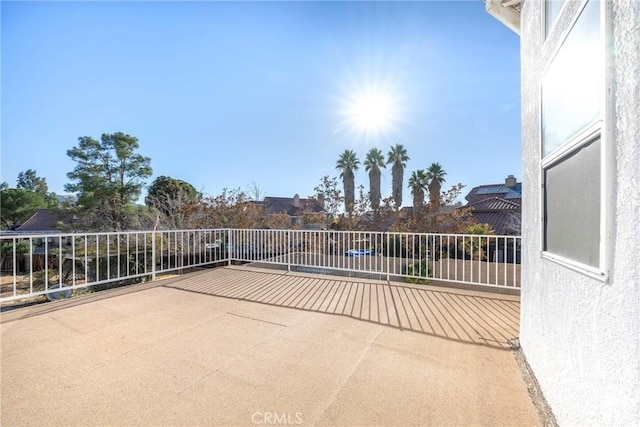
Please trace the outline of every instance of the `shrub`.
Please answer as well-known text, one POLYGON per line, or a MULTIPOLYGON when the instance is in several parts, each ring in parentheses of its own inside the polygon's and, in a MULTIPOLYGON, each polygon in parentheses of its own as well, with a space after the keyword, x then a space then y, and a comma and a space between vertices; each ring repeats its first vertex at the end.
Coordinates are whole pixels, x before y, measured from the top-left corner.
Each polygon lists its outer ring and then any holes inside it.
POLYGON ((409 263, 405 266, 404 270, 404 274, 412 277, 406 277, 405 280, 406 282, 416 284, 426 284, 431 281, 426 277, 432 277, 432 272, 425 259, 421 263, 409 263))
POLYGON ((489 240, 487 236, 492 235, 495 233, 488 224, 473 224, 467 228, 467 233, 473 235, 473 236, 468 237, 465 243, 465 251, 470 254, 470 258, 478 260, 486 260, 486 253, 489 240))
MULTIPOLYGON (((8 256, 13 255, 13 249, 14 251, 13 242, 6 241, 2 243, 0 250, 2 256, 8 256)), ((28 242, 18 242, 16 245, 16 254, 25 254, 29 252, 29 246, 28 242)))

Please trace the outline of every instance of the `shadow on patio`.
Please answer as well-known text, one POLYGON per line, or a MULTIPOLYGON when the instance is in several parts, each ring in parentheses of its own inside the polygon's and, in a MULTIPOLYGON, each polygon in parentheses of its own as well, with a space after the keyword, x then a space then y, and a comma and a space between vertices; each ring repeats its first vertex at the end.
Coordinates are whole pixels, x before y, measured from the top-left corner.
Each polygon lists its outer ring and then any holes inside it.
POLYGON ((510 348, 508 341, 518 336, 519 322, 519 297, 438 287, 427 285, 391 284, 381 281, 291 273, 245 267, 229 267, 211 271, 185 280, 178 280, 163 286, 203 294, 302 310, 343 316, 456 341, 506 349, 510 348))

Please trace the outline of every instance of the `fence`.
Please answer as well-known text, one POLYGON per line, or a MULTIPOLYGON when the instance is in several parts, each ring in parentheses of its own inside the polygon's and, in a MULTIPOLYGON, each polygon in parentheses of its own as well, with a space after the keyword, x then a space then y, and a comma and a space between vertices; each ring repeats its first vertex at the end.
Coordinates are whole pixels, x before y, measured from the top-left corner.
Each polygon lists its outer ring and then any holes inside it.
POLYGON ((132 283, 155 279, 156 274, 217 263, 228 260, 226 252, 222 250, 221 242, 228 240, 228 230, 172 230, 168 231, 149 231, 31 235, 0 235, 0 247, 2 259, 0 263, 0 302, 41 295, 57 298, 69 295, 73 290, 103 284, 132 283))
POLYGON ((492 287, 518 289, 520 285, 520 236, 485 236, 450 234, 291 230, 210 229, 206 230, 182 230, 30 235, 0 235, 2 259, 0 263, 0 303, 45 294, 51 299, 70 295, 73 290, 101 284, 129 283, 155 279, 156 274, 219 263, 250 263, 257 266, 275 266, 293 271, 426 283, 432 280, 456 282, 492 287))
POLYGON ((230 260, 248 262, 259 266, 286 265, 288 270, 327 274, 345 274, 358 277, 392 280, 399 279, 417 283, 425 283, 431 280, 447 281, 503 288, 520 288, 520 250, 521 240, 519 236, 486 236, 453 234, 358 232, 291 230, 229 230, 233 245, 230 249, 230 260))

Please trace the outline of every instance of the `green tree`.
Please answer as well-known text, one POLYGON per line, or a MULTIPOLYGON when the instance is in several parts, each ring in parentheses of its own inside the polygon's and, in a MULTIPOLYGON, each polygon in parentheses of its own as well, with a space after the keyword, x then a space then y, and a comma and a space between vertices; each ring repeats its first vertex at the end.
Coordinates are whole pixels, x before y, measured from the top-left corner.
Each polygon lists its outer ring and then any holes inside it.
POLYGON ((53 192, 49 192, 48 186, 45 178, 38 177, 36 171, 32 169, 27 170, 19 173, 17 177, 17 189, 21 189, 33 192, 39 194, 46 201, 49 208, 56 208, 60 204, 56 194, 53 192))
POLYGON ((381 172, 380 168, 385 168, 385 163, 383 154, 378 148, 371 148, 367 154, 363 163, 369 175, 370 186, 370 190, 369 194, 371 207, 376 215, 379 210, 381 197, 381 186, 380 182, 381 178, 381 172))
POLYGON ((340 176, 343 182, 345 209, 348 214, 351 215, 355 201, 355 171, 358 170, 360 163, 355 152, 351 150, 345 150, 340 156, 336 164, 336 169, 341 170, 340 176))
POLYGON ((441 194, 440 193, 441 189, 441 185, 445 182, 446 173, 442 167, 439 163, 432 163, 429 167, 426 172, 426 177, 428 181, 429 195, 431 205, 432 209, 438 209, 440 205, 441 194))
POLYGON ((411 160, 407 154, 407 151, 402 144, 396 144, 394 147, 393 145, 388 153, 387 164, 392 164, 392 194, 397 210, 402 206, 403 175, 407 160, 411 160))
POLYGON ((413 215, 415 219, 420 215, 423 205, 424 205, 425 191, 427 188, 427 179, 424 170, 420 169, 419 170, 413 171, 409 179, 408 185, 411 190, 412 195, 413 199, 413 215))
POLYGON ((42 208, 46 208, 48 205, 45 199, 38 193, 23 189, 5 188, 0 191, 0 217, 3 228, 11 228, 19 225, 30 217, 36 209, 42 208))
POLYGON ((189 204, 201 200, 202 196, 191 184, 181 180, 165 176, 158 176, 149 187, 145 202, 147 206, 153 207, 169 215, 175 211, 171 205, 171 202, 177 201, 181 204, 189 204))
POLYGON ((38 193, 44 197, 48 194, 48 186, 45 178, 38 177, 35 170, 29 169, 26 171, 18 173, 17 184, 16 188, 30 191, 38 193))
POLYGON ((149 187, 147 196, 145 198, 145 204, 149 207, 156 209, 158 213, 158 221, 163 223, 166 228, 180 229, 185 228, 189 228, 189 219, 187 213, 191 211, 189 207, 197 203, 201 200, 202 196, 191 184, 181 180, 165 176, 158 176, 149 187))
POLYGON ((111 134, 103 134, 99 142, 90 136, 80 137, 78 146, 67 151, 67 155, 77 163, 73 171, 66 175, 73 181, 65 186, 65 191, 78 193, 78 204, 85 209, 96 209, 103 217, 99 222, 111 229, 121 230, 126 227, 129 216, 127 206, 136 200, 139 196, 146 179, 152 175, 152 169, 150 165, 150 159, 137 153, 139 148, 138 139, 121 132, 111 134))

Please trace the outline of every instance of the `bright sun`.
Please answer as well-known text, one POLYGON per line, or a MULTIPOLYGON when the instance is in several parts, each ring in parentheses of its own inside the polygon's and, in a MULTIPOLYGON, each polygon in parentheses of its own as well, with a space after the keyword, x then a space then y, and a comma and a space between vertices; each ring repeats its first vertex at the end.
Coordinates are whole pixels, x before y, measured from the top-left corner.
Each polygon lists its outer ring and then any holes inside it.
POLYGON ((373 137, 392 131, 398 119, 397 104, 394 98, 388 93, 380 89, 366 90, 357 90, 346 102, 343 111, 346 121, 351 128, 358 134, 373 137))
POLYGON ((389 100, 384 95, 373 93, 364 95, 359 99, 355 101, 352 112, 352 119, 357 127, 365 130, 374 131, 382 130, 388 126, 392 117, 392 111, 389 100))

